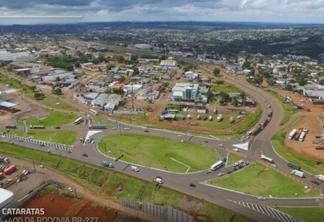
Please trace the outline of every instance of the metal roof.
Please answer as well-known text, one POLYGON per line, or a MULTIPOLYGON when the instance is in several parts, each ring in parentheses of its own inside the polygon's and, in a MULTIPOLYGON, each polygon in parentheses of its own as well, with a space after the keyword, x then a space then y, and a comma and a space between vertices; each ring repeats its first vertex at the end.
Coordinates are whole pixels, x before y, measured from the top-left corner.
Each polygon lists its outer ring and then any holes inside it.
POLYGON ((8 108, 11 108, 17 105, 17 104, 4 101, 0 101, 0 106, 8 108))

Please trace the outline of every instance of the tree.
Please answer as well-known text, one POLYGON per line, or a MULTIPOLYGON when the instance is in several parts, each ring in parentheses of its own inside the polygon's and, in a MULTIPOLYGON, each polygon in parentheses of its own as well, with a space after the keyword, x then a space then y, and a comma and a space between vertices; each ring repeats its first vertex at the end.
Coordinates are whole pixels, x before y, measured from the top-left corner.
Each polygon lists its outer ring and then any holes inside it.
POLYGON ((76 68, 80 68, 81 66, 80 62, 76 62, 75 65, 76 68))
POLYGON ((36 100, 40 100, 44 98, 44 94, 40 92, 36 92, 34 93, 34 97, 36 100))
POLYGON ((240 95, 240 97, 242 101, 242 105, 245 106, 247 96, 245 92, 241 92, 240 95))
POLYGON ((287 84, 284 89, 288 91, 292 91, 293 89, 292 85, 291 84, 287 84))
POLYGON ((219 95, 221 99, 221 101, 225 102, 225 103, 229 101, 230 97, 228 93, 222 92, 221 91, 219 95))
POLYGON ((138 75, 139 74, 139 70, 136 66, 134 69, 134 75, 138 75))
POLYGON ((239 106, 238 105, 238 101, 236 96, 232 98, 232 105, 235 107, 239 106))
POLYGON ((319 82, 320 85, 324 85, 324 79, 321 79, 319 82))
POLYGON ((213 73, 216 77, 217 76, 221 73, 220 72, 219 68, 214 68, 213 73))
POLYGON ((106 70, 109 71, 116 66, 113 64, 109 64, 106 66, 106 70))
POLYGON ((57 95, 61 95, 63 93, 61 89, 62 88, 57 87, 53 87, 52 89, 52 93, 57 95))
POLYGON ((250 69, 251 65, 251 63, 250 62, 246 60, 243 64, 242 67, 242 69, 250 69))

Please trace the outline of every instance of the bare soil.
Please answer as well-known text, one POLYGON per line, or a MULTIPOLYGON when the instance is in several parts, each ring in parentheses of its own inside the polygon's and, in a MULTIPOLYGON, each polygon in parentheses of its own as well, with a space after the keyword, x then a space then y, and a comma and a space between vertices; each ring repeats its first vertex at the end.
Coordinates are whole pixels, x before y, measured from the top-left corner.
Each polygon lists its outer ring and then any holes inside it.
MULTIPOLYGON (((75 217, 90 218, 88 217, 98 218, 97 222, 104 222, 109 221, 113 222, 116 221, 118 214, 115 210, 105 208, 92 203, 88 200, 80 199, 73 198, 60 195, 57 193, 52 193, 43 195, 42 195, 31 200, 24 208, 44 208, 45 214, 41 217, 68 217, 70 218, 75 217)), ((39 217, 38 215, 33 218, 39 217)))
POLYGON ((295 127, 298 131, 298 128, 307 128, 308 132, 305 138, 304 142, 301 142, 293 140, 288 140, 286 137, 285 143, 287 147, 299 153, 309 157, 321 160, 324 160, 324 150, 316 150, 315 147, 318 146, 312 142, 316 140, 315 137, 323 133, 323 127, 321 124, 320 119, 324 120, 324 115, 322 115, 324 110, 324 105, 313 105, 308 99, 301 95, 292 93, 292 92, 281 90, 276 91, 281 95, 287 95, 291 97, 295 103, 306 106, 311 109, 310 113, 304 110, 298 110, 299 118, 300 119, 295 127))

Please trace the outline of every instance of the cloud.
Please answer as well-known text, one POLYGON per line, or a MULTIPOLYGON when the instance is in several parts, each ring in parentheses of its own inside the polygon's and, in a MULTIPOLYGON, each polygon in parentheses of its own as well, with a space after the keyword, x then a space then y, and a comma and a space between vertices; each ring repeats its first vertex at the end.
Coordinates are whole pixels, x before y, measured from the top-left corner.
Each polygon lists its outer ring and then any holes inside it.
MULTIPOLYGON (((48 15, 76 15, 83 16, 83 21, 111 21, 134 20, 138 21, 155 20, 184 20, 227 21, 272 21, 276 22, 280 21, 287 22, 324 22, 324 0, 0 0, 0 15, 48 15)), ((5 22, 0 19, 0 23, 5 22)))

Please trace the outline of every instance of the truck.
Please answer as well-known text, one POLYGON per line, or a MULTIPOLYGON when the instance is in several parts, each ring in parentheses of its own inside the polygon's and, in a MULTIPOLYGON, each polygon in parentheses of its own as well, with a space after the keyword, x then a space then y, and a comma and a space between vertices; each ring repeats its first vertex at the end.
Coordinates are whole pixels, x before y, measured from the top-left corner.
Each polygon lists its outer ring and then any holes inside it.
POLYGON ((289 133, 288 138, 290 140, 292 140, 297 132, 297 129, 294 129, 289 133))
POLYGON ((296 134, 294 139, 297 141, 298 141, 301 134, 303 130, 302 128, 299 128, 296 134))
POLYGON ((4 174, 8 175, 12 173, 16 170, 16 166, 14 165, 10 165, 10 166, 3 170, 4 174))
POLYGON ((30 129, 45 129, 45 126, 43 125, 30 125, 30 129))
POLYGON ((304 177, 304 172, 297 170, 293 170, 292 169, 291 174, 302 178, 304 177))
POLYGON ((292 162, 289 162, 288 165, 289 167, 294 169, 297 170, 301 170, 301 167, 298 165, 292 162))
POLYGON ((10 163, 9 158, 5 157, 0 157, 0 162, 9 163, 10 163))
POLYGON ((324 175, 315 175, 315 178, 324 182, 324 175))
POLYGON ((152 180, 152 181, 157 183, 158 184, 163 184, 162 178, 158 176, 157 177, 153 177, 152 180))
POLYGON ((303 142, 305 138, 306 134, 306 133, 304 130, 299 137, 299 142, 303 142))
POLYGON ((113 168, 113 164, 108 162, 109 161, 102 161, 102 165, 106 167, 113 168))
POLYGON ((270 163, 273 163, 273 159, 270 158, 262 154, 261 157, 261 159, 266 161, 270 163))
POLYGON ((5 177, 4 173, 0 173, 0 180, 4 179, 5 177))
POLYGON ((92 124, 92 126, 91 124, 89 128, 92 129, 107 129, 107 126, 102 124, 92 124))
POLYGON ((15 125, 6 125, 5 128, 8 129, 17 129, 17 126, 15 125))

